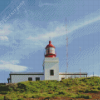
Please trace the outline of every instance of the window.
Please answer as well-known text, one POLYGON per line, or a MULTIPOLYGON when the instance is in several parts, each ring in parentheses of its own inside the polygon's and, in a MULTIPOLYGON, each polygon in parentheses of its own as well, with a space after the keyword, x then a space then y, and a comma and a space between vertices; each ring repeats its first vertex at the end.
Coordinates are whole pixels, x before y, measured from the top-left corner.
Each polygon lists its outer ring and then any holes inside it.
POLYGON ((46 54, 48 54, 48 47, 46 50, 46 54))
POLYGON ((54 70, 50 70, 50 75, 54 75, 54 70))
POLYGON ((49 53, 49 48, 48 50, 48 55, 49 53))
POLYGON ((56 54, 55 53, 55 49, 51 47, 50 48, 50 53, 56 54))
POLYGON ((61 78, 61 80, 62 80, 66 78, 61 78))
POLYGON ((40 79, 40 77, 36 77, 36 81, 39 81, 40 79))
POLYGON ((28 81, 32 81, 32 77, 30 77, 29 76, 28 81))

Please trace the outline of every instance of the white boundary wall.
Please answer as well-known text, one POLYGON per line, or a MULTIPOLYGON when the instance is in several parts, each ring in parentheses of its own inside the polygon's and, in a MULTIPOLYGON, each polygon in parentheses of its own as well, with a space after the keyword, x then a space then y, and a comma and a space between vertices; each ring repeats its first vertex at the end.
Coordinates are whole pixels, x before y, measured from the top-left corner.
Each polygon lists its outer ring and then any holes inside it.
POLYGON ((59 80, 60 82, 62 78, 68 79, 66 78, 78 78, 83 77, 87 77, 87 74, 86 76, 87 73, 80 73, 84 75, 80 75, 79 73, 72 73, 74 74, 70 73, 69 74, 69 75, 64 74, 66 73, 59 73, 59 80))

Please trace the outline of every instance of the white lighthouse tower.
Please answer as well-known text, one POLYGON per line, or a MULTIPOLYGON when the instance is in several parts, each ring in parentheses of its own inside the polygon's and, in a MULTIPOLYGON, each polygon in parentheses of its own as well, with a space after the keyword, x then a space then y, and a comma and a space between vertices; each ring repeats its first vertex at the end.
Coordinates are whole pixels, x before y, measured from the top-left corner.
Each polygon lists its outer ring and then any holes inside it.
POLYGON ((46 46, 45 50, 46 48, 45 54, 46 52, 45 57, 43 64, 44 76, 44 80, 58 80, 59 82, 59 60, 56 56, 55 52, 55 48, 51 43, 51 41, 48 42, 50 43, 46 46))

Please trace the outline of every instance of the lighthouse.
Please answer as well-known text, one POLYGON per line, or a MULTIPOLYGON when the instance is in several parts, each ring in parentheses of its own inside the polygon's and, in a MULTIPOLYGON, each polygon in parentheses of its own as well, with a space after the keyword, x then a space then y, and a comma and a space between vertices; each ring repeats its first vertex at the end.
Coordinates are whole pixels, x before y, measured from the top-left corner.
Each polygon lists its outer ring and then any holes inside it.
POLYGON ((44 76, 44 80, 59 80, 59 60, 56 56, 55 49, 55 47, 51 42, 50 40, 49 43, 45 48, 45 52, 43 66, 44 76))
MULTIPOLYGON (((8 80, 8 83, 16 83, 24 81, 32 81, 47 80, 55 80, 59 81, 66 78, 66 77, 69 78, 73 78, 80 77, 80 73, 64 73, 60 72, 59 74, 59 61, 58 57, 55 56, 57 56, 55 52, 55 47, 50 40, 49 43, 45 48, 45 52, 43 64, 43 72, 22 72, 24 73, 20 72, 12 72, 8 75, 10 75, 10 78, 6 79, 8 80)), ((87 73, 81 73, 81 77, 87 77, 87 73)))

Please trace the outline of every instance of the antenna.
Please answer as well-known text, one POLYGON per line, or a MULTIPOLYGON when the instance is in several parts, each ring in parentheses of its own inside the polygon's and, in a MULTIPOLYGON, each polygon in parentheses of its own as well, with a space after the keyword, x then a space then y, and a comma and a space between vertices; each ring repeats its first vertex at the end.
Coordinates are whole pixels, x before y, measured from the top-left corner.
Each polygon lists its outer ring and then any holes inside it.
POLYGON ((51 37, 49 37, 49 41, 51 41, 51 37))
MULTIPOLYGON (((80 69, 80 79, 81 77, 81 67, 80 69)), ((79 47, 79 51, 81 51, 81 47, 79 47)))
POLYGON ((66 73, 68 73, 68 40, 67 27, 67 18, 65 18, 65 20, 66 26, 65 24, 66 32, 66 59, 67 57, 66 61, 67 69, 66 68, 66 73))
POLYGON ((93 73, 93 78, 94 76, 94 71, 93 73))
POLYGON ((80 70, 80 79, 81 77, 81 68, 80 70))
POLYGON ((66 74, 68 71, 68 36, 66 34, 66 50, 67 56, 66 54, 67 58, 67 62, 66 60, 67 66, 66 74))

